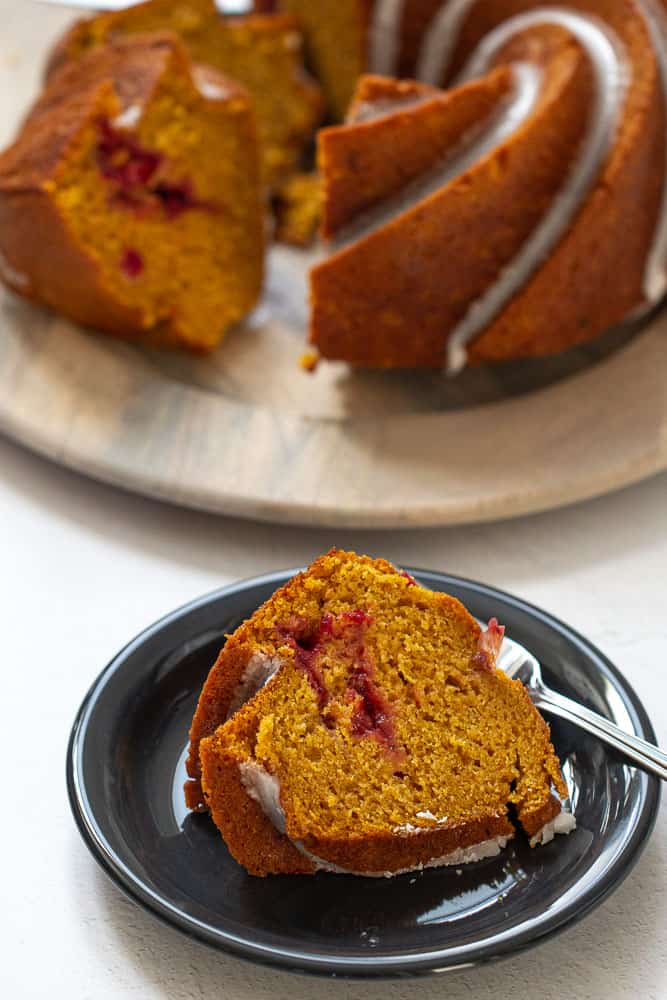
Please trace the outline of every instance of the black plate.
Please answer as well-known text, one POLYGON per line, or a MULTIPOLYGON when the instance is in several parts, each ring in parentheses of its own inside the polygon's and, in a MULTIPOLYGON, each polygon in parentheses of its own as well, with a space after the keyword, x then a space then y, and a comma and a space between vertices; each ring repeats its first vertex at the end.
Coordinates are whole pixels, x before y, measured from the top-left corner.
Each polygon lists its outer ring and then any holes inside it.
MULTIPOLYGON (((574 833, 533 851, 520 834, 500 856, 456 869, 444 868, 387 879, 367 879, 321 873, 314 877, 251 878, 233 861, 208 816, 187 814, 182 797, 187 732, 200 688, 227 632, 231 631, 291 575, 295 570, 245 581, 194 601, 148 628, 115 657, 89 691, 75 721, 68 750, 67 777, 71 805, 82 836, 98 862, 124 892, 155 915, 203 942, 254 960, 310 972, 354 976, 390 976, 449 970, 504 956, 535 943, 580 918, 619 885, 635 863, 653 825, 660 795, 659 781, 635 770, 593 738, 560 720, 552 720, 552 734, 574 798, 578 825, 574 833)), ((480 584, 437 573, 411 570, 425 586, 456 595, 480 619, 496 615, 508 628, 508 634, 533 651, 542 662, 546 682, 654 743, 655 737, 644 707, 619 671, 591 644, 554 618, 516 598, 480 584)))

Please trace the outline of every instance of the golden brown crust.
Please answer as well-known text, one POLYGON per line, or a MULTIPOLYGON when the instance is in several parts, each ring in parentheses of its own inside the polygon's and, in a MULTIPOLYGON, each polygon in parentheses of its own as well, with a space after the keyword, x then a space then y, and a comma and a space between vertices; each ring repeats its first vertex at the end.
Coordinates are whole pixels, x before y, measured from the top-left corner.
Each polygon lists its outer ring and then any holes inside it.
POLYGON ((5 263, 0 276, 4 282, 22 297, 52 306, 72 320, 121 337, 133 338, 141 327, 140 313, 124 307, 108 294, 100 282, 99 272, 92 259, 78 248, 47 192, 34 190, 3 192, 0 178, 0 247, 5 263))
POLYGON ((461 849, 472 846, 500 837, 512 838, 515 831, 505 814, 486 816, 434 830, 425 830, 418 833, 395 833, 389 832, 356 838, 338 839, 325 839, 309 838, 304 841, 304 847, 312 854, 333 865, 354 872, 370 872, 374 873, 395 872, 428 864, 461 849))
POLYGON ((199 698, 189 733, 190 746, 185 768, 191 780, 186 783, 186 795, 189 808, 204 812, 207 808, 201 789, 201 766, 199 750, 201 741, 214 733, 217 728, 225 722, 235 692, 252 653, 248 634, 250 626, 246 623, 227 639, 208 675, 199 698))

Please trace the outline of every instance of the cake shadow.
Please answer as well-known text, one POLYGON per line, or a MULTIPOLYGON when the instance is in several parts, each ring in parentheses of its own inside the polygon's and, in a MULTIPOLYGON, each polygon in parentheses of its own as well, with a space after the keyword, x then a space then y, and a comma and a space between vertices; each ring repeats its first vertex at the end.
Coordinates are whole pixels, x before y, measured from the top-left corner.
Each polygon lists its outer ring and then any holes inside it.
POLYGON ((630 343, 642 329, 643 323, 624 324, 585 344, 553 357, 521 360, 469 368, 452 377, 437 371, 355 369, 341 362, 321 361, 314 372, 304 371, 299 362, 305 346, 290 329, 262 313, 230 331, 221 347, 207 358, 190 357, 141 348, 142 358, 159 376, 224 398, 238 404, 254 406, 309 419, 362 422, 404 415, 456 412, 516 398, 545 389, 601 363, 630 343))
POLYGON ((221 346, 212 354, 203 358, 142 349, 142 358, 161 376, 239 403, 313 420, 362 421, 401 415, 454 412, 508 400, 544 389, 597 365, 630 343, 662 306, 653 309, 643 317, 627 321, 588 342, 551 357, 518 360, 469 368, 451 377, 440 371, 355 369, 342 362, 321 360, 314 372, 304 371, 299 361, 306 348, 308 321, 307 267, 317 259, 316 253, 277 247, 269 253, 266 287, 262 302, 250 316, 230 330, 221 346))

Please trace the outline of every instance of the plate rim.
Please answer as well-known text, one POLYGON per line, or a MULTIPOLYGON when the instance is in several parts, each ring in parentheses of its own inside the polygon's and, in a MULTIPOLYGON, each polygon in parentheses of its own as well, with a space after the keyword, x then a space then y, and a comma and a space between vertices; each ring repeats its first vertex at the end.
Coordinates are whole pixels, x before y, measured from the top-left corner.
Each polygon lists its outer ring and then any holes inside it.
MULTIPOLYGON (((578 922, 620 886, 640 858, 653 830, 660 804, 661 784, 657 777, 638 771, 642 783, 638 813, 626 843, 610 869, 587 889, 582 900, 579 896, 539 928, 510 933, 501 943, 494 938, 484 946, 474 942, 451 949, 446 948, 410 955, 343 957, 313 953, 305 956, 287 948, 257 944, 229 932, 220 930, 187 915, 152 890, 120 859, 96 827, 94 811, 88 802, 81 774, 81 754, 90 714, 109 680, 122 668, 131 652, 164 629, 203 607, 265 585, 279 586, 305 568, 298 567, 249 577, 212 590, 164 614, 129 640, 110 660, 89 687, 79 707, 70 732, 66 754, 66 783, 71 812, 80 834, 93 859, 123 894, 159 921, 209 947, 247 961, 296 973, 353 980, 392 980, 438 974, 482 965, 513 956, 541 943, 578 922), (458 956, 454 961, 446 955, 458 956)), ((523 598, 476 580, 433 570, 406 567, 419 581, 460 585, 487 598, 496 597, 538 619, 584 651, 589 661, 592 657, 609 674, 638 734, 655 743, 656 737, 649 715, 635 690, 616 665, 588 639, 561 620, 523 598)))

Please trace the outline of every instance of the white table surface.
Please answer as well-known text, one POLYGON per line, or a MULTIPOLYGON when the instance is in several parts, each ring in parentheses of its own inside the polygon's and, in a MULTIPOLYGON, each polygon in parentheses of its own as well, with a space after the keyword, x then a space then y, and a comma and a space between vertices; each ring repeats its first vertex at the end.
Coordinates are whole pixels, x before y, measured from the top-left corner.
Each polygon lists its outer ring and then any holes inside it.
POLYGON ((125 899, 96 866, 79 837, 67 804, 64 773, 66 743, 74 714, 92 679, 125 641, 162 614, 205 591, 248 575, 304 563, 334 544, 413 565, 476 577, 540 604, 586 634, 623 669, 649 709, 660 743, 667 744, 667 475, 585 505, 511 522, 466 528, 384 533, 277 528, 193 513, 123 494, 68 473, 0 439, 0 602, 3 630, 2 701, 4 709, 6 804, 0 833, 3 863, 0 917, 0 996, 9 1000, 24 998, 217 998, 228 1000, 327 1000, 334 997, 369 1000, 492 997, 656 1000, 667 996, 667 817, 664 805, 652 838, 635 870, 615 894, 574 928, 531 951, 492 966, 424 980, 373 984, 320 981, 254 966, 211 951, 160 924, 125 899))

